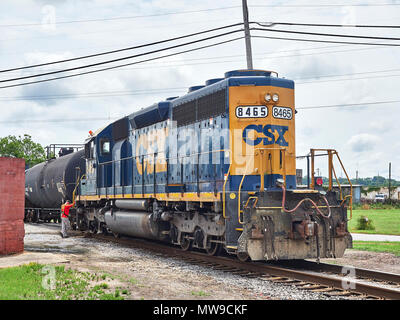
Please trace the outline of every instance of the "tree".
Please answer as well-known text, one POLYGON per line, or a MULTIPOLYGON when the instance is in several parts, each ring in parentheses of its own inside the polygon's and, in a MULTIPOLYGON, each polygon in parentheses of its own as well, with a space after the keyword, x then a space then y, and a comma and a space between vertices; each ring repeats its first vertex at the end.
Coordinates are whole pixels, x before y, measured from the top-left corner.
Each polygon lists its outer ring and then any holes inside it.
POLYGON ((25 133, 23 137, 19 136, 18 137, 9 135, 9 136, 0 139, 0 156, 6 157, 10 157, 23 158, 28 166, 32 166, 46 160, 46 156, 44 148, 38 143, 32 142, 31 136, 25 133))

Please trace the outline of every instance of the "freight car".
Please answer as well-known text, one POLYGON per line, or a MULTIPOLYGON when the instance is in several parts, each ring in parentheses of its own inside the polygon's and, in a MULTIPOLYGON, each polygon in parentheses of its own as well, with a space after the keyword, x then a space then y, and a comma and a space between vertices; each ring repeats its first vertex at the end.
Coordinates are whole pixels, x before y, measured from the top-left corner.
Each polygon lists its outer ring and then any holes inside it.
POLYGON ((71 149, 60 149, 59 157, 50 159, 45 162, 36 165, 25 171, 25 221, 34 222, 44 221, 49 223, 52 219, 55 222, 60 222, 60 208, 63 202, 67 200, 72 200, 77 179, 80 175, 85 173, 86 168, 84 154, 83 150, 75 152, 71 149))
POLYGON ((314 158, 320 150, 311 150, 311 186, 300 190, 296 185, 295 125, 294 82, 283 78, 272 72, 259 70, 238 70, 226 72, 225 77, 206 81, 205 85, 190 87, 188 93, 180 97, 173 97, 122 118, 93 133, 85 142, 86 174, 80 177, 76 213, 70 215, 71 222, 78 228, 99 232, 112 232, 115 236, 126 235, 166 241, 179 246, 184 250, 195 248, 206 251, 210 255, 217 254, 221 249, 244 260, 306 259, 311 258, 342 257, 346 248, 352 247, 352 240, 347 228, 347 202, 351 203, 351 198, 333 190, 333 158, 339 155, 332 149, 324 150, 329 162, 329 185, 325 192, 319 180, 314 182, 314 158))

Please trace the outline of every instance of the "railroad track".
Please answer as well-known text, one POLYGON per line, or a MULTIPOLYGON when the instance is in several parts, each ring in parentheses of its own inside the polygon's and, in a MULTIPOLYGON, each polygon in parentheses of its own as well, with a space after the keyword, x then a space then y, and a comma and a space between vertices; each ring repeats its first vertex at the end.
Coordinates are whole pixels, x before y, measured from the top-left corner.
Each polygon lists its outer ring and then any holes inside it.
POLYGON ((295 286, 300 289, 321 293, 328 296, 339 296, 356 297, 364 299, 381 299, 400 300, 400 275, 358 268, 303 261, 294 262, 286 261, 273 263, 259 262, 243 262, 235 258, 224 256, 210 256, 204 253, 193 251, 184 251, 179 248, 163 243, 141 239, 124 237, 116 238, 99 234, 86 234, 85 236, 100 240, 117 243, 130 247, 143 249, 169 257, 177 258, 190 263, 201 265, 214 269, 250 278, 256 278, 267 281, 295 286), (347 275, 349 269, 351 273, 347 275))

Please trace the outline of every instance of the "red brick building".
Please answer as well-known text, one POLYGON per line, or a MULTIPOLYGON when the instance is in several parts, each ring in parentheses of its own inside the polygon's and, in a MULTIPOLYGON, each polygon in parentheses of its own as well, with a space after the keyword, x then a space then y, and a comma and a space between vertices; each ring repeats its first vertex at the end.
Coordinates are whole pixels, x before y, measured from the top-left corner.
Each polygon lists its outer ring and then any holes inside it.
POLYGON ((24 216, 25 188, 25 160, 23 159, 0 157, 0 255, 16 253, 22 252, 24 249, 24 237, 25 233, 23 220, 24 216))

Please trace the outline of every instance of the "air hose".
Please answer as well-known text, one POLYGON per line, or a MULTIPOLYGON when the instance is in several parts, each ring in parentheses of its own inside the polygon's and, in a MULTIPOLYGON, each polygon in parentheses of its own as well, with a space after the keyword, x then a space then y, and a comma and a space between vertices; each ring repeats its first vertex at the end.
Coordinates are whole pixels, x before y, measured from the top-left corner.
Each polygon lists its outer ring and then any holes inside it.
POLYGON ((285 208, 286 193, 286 189, 283 184, 281 187, 283 191, 282 204, 282 208, 285 212, 290 213, 292 213, 296 211, 303 202, 308 201, 312 203, 317 211, 322 217, 327 219, 330 218, 331 214, 331 210, 328 201, 324 195, 321 195, 327 206, 328 210, 328 215, 324 215, 317 205, 313 200, 309 198, 305 198, 298 202, 298 203, 294 208, 290 210, 285 208))

